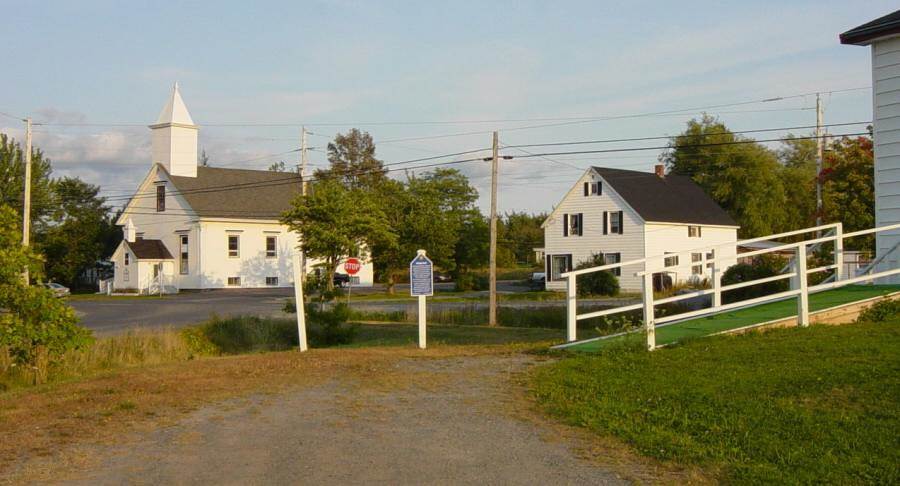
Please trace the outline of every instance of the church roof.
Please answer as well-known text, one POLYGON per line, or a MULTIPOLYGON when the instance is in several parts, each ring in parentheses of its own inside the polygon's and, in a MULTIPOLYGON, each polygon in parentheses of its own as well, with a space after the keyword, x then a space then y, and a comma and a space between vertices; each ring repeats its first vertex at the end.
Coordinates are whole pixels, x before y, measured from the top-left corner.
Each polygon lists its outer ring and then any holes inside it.
POLYGON ((854 28, 843 33, 839 37, 842 44, 867 45, 878 39, 887 37, 900 35, 900 9, 891 13, 854 28))
POLYGON ((160 114, 155 124, 156 125, 178 124, 183 125, 195 125, 180 94, 178 83, 176 82, 174 86, 170 97, 160 114))
POLYGON ((137 238, 132 242, 124 241, 128 246, 137 259, 156 260, 166 260, 173 259, 171 254, 161 240, 137 238))
POLYGON ((288 209, 293 198, 300 193, 301 181, 299 174, 261 170, 253 170, 207 167, 199 166, 196 177, 168 176, 177 191, 200 217, 278 220, 284 211, 288 209))

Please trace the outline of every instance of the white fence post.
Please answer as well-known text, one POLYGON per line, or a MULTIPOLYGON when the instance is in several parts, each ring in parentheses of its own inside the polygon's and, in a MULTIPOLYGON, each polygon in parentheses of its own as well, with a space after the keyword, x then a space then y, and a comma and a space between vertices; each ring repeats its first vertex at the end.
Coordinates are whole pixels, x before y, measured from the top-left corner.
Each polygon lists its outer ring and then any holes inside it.
POLYGON ((807 271, 807 252, 805 243, 801 243, 797 246, 796 259, 796 283, 799 290, 797 316, 799 326, 806 327, 809 325, 809 311, 808 294, 807 271))
POLYGON ((567 325, 567 341, 572 342, 576 340, 577 322, 577 303, 576 298, 577 294, 576 287, 576 276, 571 275, 568 276, 566 281, 567 303, 567 317, 566 321, 567 325))
POLYGON ((655 333, 655 321, 653 299, 653 274, 648 272, 643 275, 642 282, 642 288, 643 314, 647 338, 647 346, 650 351, 654 350, 656 346, 655 333))
POLYGON ((843 251, 844 253, 843 234, 842 223, 838 222, 835 229, 834 252, 834 260, 836 267, 834 275, 835 275, 835 282, 841 281, 844 277, 844 258, 843 251))
POLYGON ((721 287, 722 281, 722 277, 718 261, 714 261, 712 264, 712 284, 714 292, 713 293, 712 307, 715 308, 721 306, 722 302, 721 287))

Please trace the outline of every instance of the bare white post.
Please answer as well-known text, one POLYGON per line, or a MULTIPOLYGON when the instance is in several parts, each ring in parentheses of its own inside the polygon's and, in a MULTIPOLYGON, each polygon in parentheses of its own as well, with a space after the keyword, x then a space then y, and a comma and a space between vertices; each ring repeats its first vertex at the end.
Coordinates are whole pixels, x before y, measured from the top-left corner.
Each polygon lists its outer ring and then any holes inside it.
POLYGON ((722 305, 721 291, 722 281, 722 277, 718 261, 714 261, 712 264, 712 284, 714 292, 713 294, 712 307, 716 308, 722 305))
POLYGON ((844 277, 844 258, 843 251, 844 253, 843 233, 842 224, 840 221, 835 228, 834 253, 834 261, 836 266, 835 273, 835 282, 841 281, 844 277))
POLYGON ((420 295, 418 298, 418 347, 421 349, 426 349, 426 316, 427 312, 426 305, 426 296, 420 295))
POLYGON ((303 259, 301 255, 301 251, 296 247, 292 253, 292 261, 294 281, 294 291, 297 320, 299 351, 304 352, 308 350, 305 316, 305 309, 303 291, 303 272, 302 265, 303 259))
POLYGON ((648 272, 643 275, 642 282, 642 290, 643 314, 646 331, 648 351, 654 350, 656 346, 655 331, 655 321, 653 299, 653 288, 652 273, 648 272))
POLYGON ((568 276, 566 281, 567 303, 567 342, 574 342, 577 338, 576 334, 577 330, 577 303, 576 299, 577 295, 576 286, 576 276, 571 275, 568 276))
POLYGON ((798 325, 802 327, 808 327, 809 323, 808 283, 807 282, 807 252, 805 243, 800 243, 797 248, 796 257, 796 285, 799 290, 798 299, 798 306, 797 313, 798 325))

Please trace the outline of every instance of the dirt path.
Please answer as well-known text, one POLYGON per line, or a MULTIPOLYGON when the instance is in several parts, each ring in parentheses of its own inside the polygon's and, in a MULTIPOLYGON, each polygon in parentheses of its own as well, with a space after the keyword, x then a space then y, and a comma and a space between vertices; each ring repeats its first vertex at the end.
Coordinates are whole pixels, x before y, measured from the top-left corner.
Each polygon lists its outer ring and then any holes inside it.
POLYGON ((79 455, 86 458, 86 472, 68 471, 71 484, 194 484, 379 483, 402 484, 592 484, 625 482, 617 474, 595 462, 581 458, 571 442, 559 440, 558 431, 535 420, 514 383, 519 374, 535 363, 535 359, 521 354, 431 359, 403 359, 394 364, 398 371, 388 383, 335 378, 327 382, 286 392, 237 399, 196 410, 174 425, 134 436, 118 445, 82 446, 79 455))

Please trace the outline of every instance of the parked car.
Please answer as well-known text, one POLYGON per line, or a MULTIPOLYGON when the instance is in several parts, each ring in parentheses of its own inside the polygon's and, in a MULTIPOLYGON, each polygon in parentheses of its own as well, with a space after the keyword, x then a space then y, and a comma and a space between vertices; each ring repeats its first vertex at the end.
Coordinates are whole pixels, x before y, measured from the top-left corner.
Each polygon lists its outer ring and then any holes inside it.
POLYGON ((450 274, 441 272, 434 272, 434 281, 439 283, 444 282, 451 282, 452 278, 450 274))
POLYGON ((538 290, 543 290, 545 287, 546 276, 544 272, 533 272, 529 281, 529 285, 531 289, 538 290))
POLYGON ((348 274, 344 274, 335 272, 333 275, 333 282, 334 286, 338 287, 342 287, 345 285, 350 283, 350 277, 348 274))
POLYGON ((53 291, 56 297, 65 297, 70 295, 70 289, 58 283, 52 282, 42 284, 42 286, 53 291))

